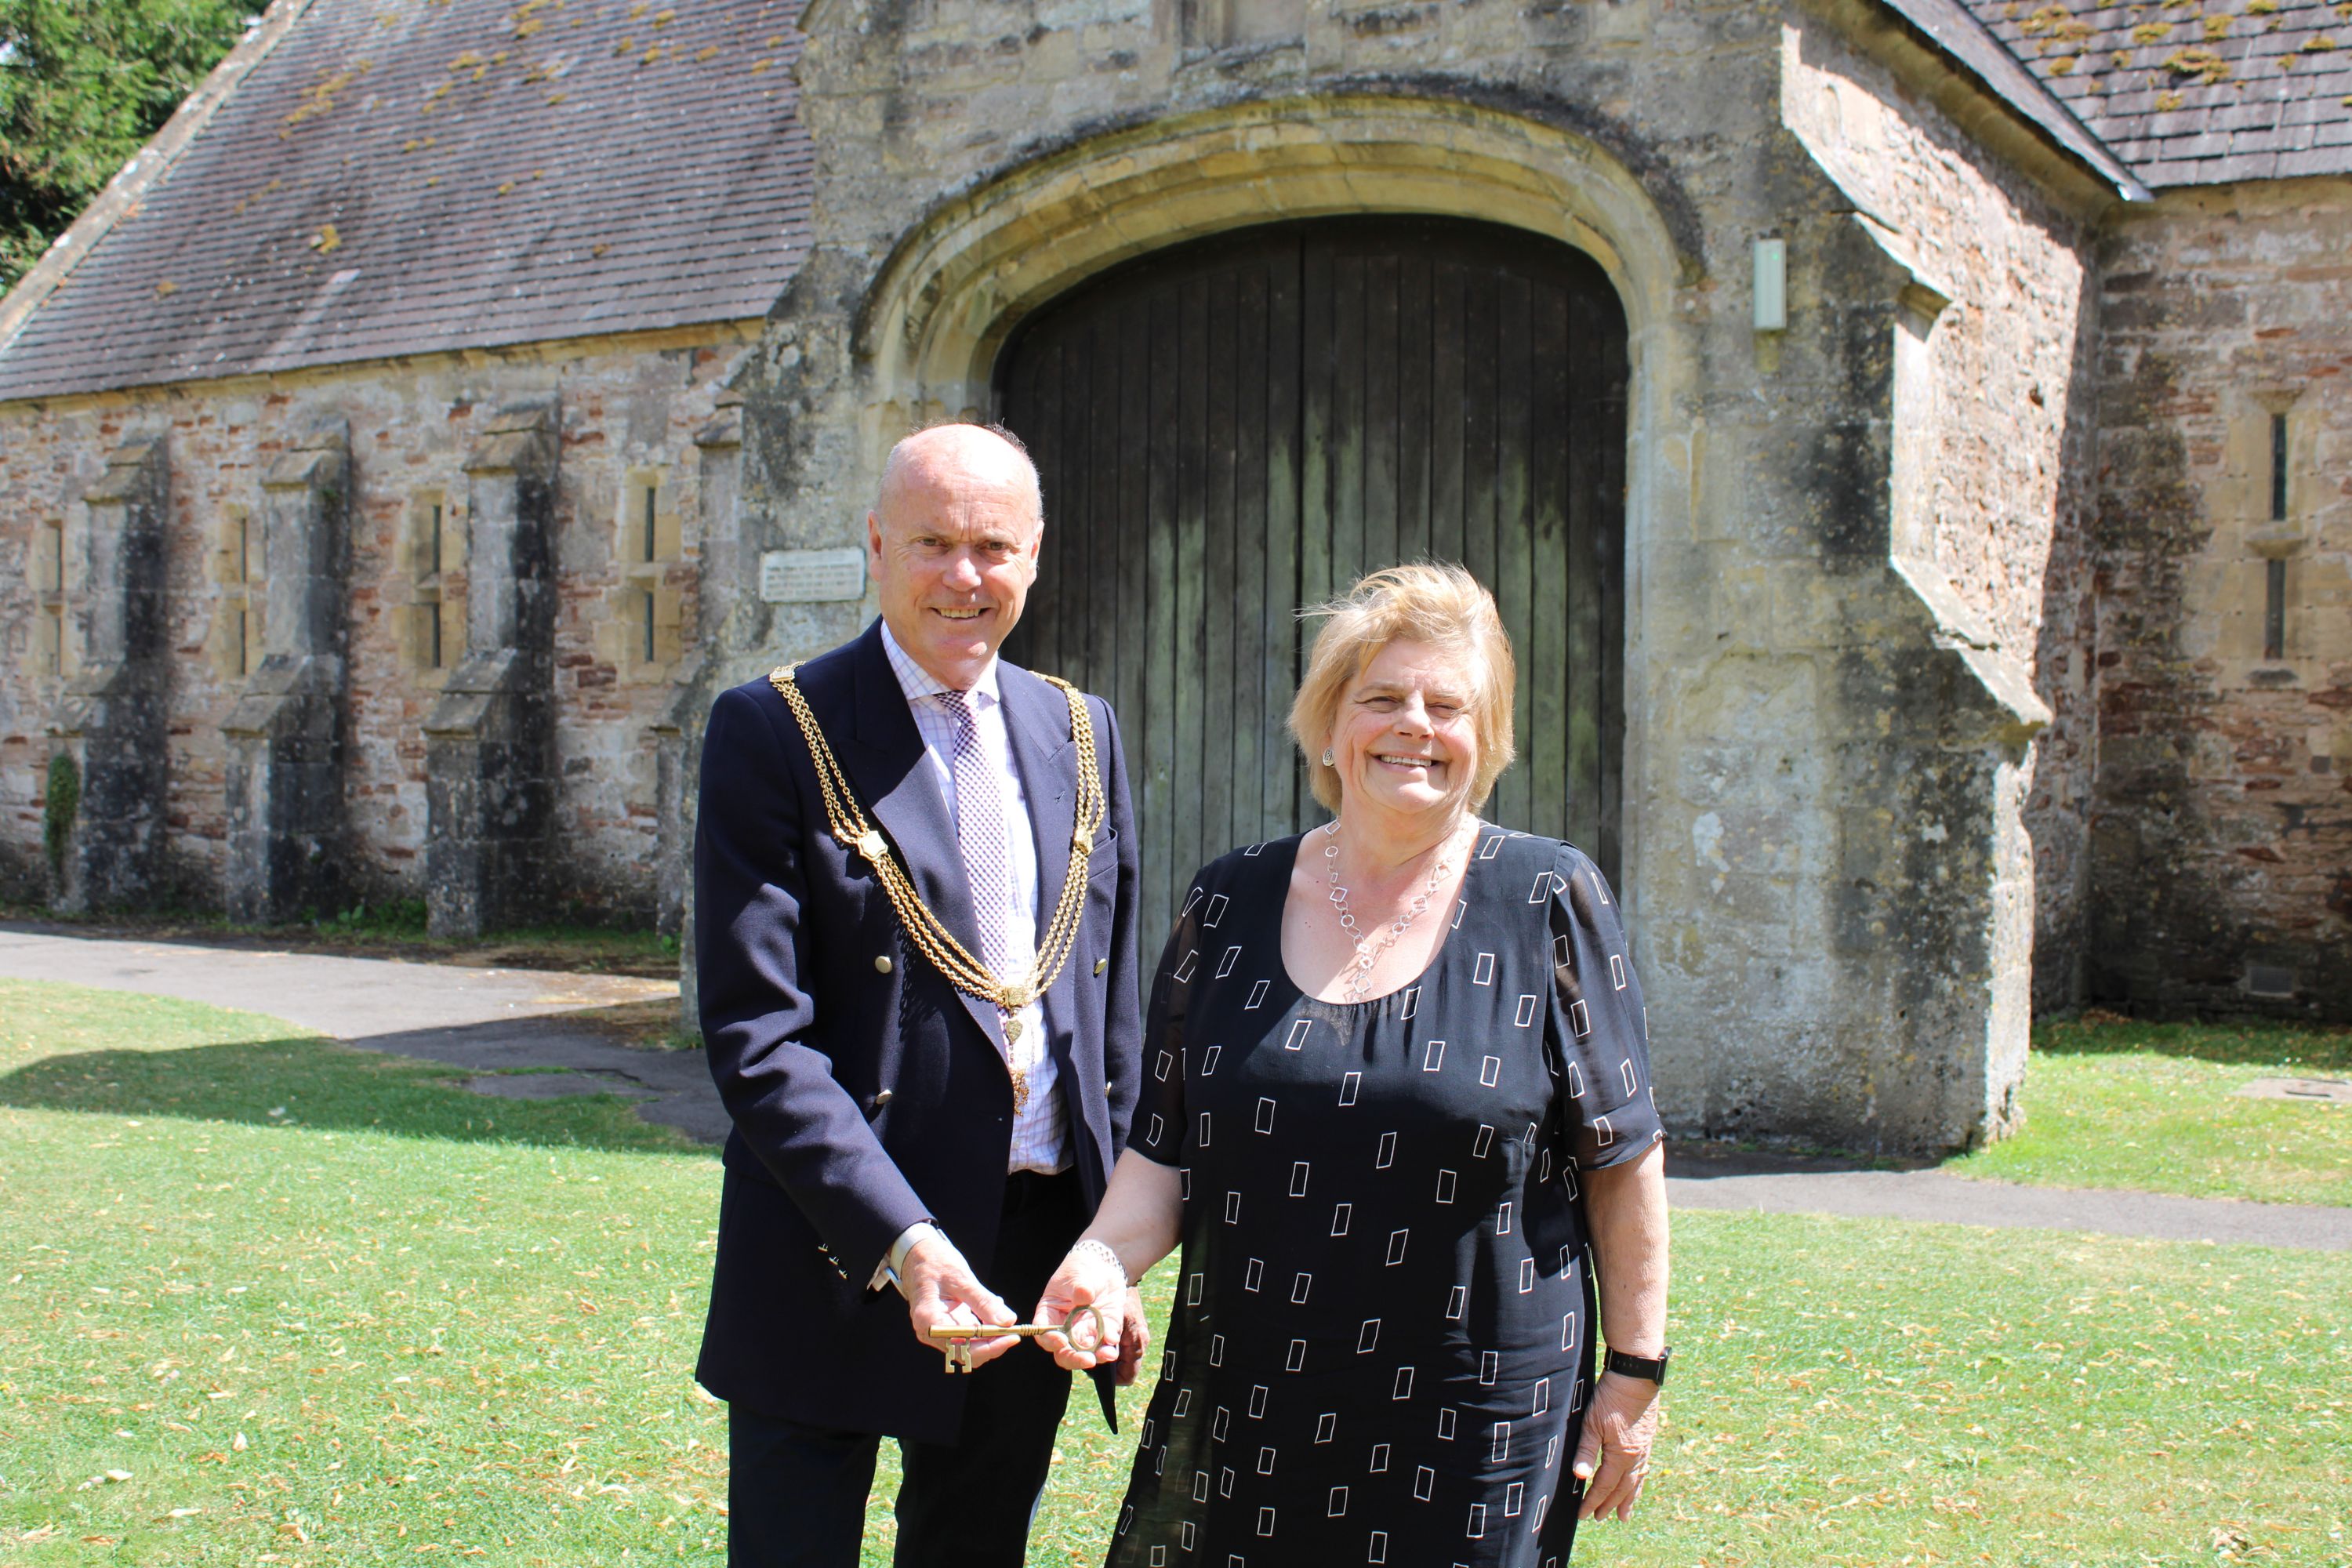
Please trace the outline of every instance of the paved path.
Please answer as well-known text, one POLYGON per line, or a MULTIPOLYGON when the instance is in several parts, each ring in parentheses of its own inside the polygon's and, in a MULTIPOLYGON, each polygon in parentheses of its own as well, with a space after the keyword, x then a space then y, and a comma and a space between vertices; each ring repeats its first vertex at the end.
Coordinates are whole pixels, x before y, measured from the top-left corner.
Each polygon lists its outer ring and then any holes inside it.
POLYGON ((1685 1143, 1670 1148, 1669 1201, 1673 1207, 1832 1215, 2019 1228, 2072 1230, 2179 1241, 2211 1241, 2352 1252, 2352 1208, 2265 1204, 2168 1195, 2127 1190, 2061 1188, 1970 1179, 1934 1170, 1874 1170, 1834 1162, 1727 1152, 1685 1143))
MULTIPOLYGON (((531 971, 478 969, 193 943, 81 939, 0 924, 0 975, 178 996, 265 1013, 359 1046, 477 1069, 467 1084, 483 1092, 546 1096, 608 1090, 637 1096, 641 1114, 714 1142, 729 1127, 699 1052, 644 1049, 620 1044, 577 1016, 604 1007, 677 995, 675 983, 531 971), (499 1068, 565 1067, 569 1073, 499 1078, 499 1068)), ((1670 1152, 1669 1200, 1678 1208, 1805 1213, 2352 1251, 2352 1209, 2256 1204, 2097 1189, 2066 1189, 1969 1180, 1932 1170, 1877 1171, 1842 1163, 1735 1152, 1685 1143, 1670 1152)))
POLYGON ((728 1125, 700 1052, 634 1048, 579 1016, 600 1009, 677 996, 675 981, 409 963, 196 942, 88 939, 0 924, 0 977, 46 980, 183 998, 263 1013, 361 1047, 476 1069, 466 1084, 480 1092, 536 1098, 604 1091, 637 1097, 641 1114, 707 1142, 723 1140, 728 1125), (499 1068, 552 1066, 571 1071, 501 1079, 499 1068))

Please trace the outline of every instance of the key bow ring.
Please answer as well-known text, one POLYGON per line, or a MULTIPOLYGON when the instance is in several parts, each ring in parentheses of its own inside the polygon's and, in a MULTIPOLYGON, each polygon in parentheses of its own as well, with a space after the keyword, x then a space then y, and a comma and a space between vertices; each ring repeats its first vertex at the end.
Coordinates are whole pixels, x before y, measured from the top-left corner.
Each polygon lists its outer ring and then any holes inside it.
POLYGON ((1102 1315, 1096 1306, 1088 1304, 1074 1308, 1060 1323, 1024 1323, 1010 1325, 935 1325, 928 1331, 930 1337, 940 1343, 947 1374, 968 1373, 973 1369, 969 1358, 971 1342, 1005 1335, 1030 1339, 1047 1332, 1062 1332, 1075 1350, 1090 1353, 1104 1343, 1108 1334, 1102 1315))

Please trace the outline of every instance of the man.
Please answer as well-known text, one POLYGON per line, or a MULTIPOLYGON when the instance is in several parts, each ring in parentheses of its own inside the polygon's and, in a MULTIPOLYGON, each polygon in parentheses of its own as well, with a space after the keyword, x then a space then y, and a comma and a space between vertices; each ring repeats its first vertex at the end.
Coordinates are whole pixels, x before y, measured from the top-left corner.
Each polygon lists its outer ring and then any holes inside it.
MULTIPOLYGON (((933 1326, 1017 1323, 1093 1211, 1125 1139, 1139 1085, 1136 928, 1138 856, 1118 731, 1107 704, 1088 696, 1082 724, 1063 689, 996 658, 1034 579, 1044 522, 1037 475, 1023 450, 1001 431, 951 424, 913 435, 894 448, 866 530, 870 568, 883 615, 861 637, 793 670, 724 692, 710 715, 702 762, 696 910, 701 1017, 712 1069, 730 1115, 714 1284, 698 1379, 730 1406, 730 1562, 740 1568, 855 1564, 880 1435, 902 1446, 897 1563, 1018 1568, 1069 1381, 1046 1354, 1006 1335, 974 1344, 972 1376, 947 1376, 933 1326), (1038 944, 1067 957, 1027 994, 1038 944), (1075 839, 1091 815, 1100 818, 1070 884, 1075 839)), ((1140 1322, 1111 1325, 1125 1358, 1096 1377, 1132 1380, 1140 1322)))

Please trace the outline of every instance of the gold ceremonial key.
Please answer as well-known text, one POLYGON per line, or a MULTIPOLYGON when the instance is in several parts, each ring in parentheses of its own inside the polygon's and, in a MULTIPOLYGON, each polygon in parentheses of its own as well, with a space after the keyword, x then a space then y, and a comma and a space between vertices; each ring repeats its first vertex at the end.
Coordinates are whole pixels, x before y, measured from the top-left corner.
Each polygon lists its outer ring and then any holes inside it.
POLYGON ((1052 1331, 1064 1332, 1075 1349, 1089 1352, 1104 1342, 1106 1331, 1100 1311, 1091 1304, 1074 1309, 1060 1324, 1026 1323, 1005 1326, 974 1325, 936 1325, 928 1331, 935 1341, 943 1342, 944 1370, 948 1374, 970 1373, 969 1343, 1005 1335, 1027 1338, 1052 1331), (1080 1318, 1087 1320, 1088 1327, 1083 1331, 1079 1326, 1080 1318))

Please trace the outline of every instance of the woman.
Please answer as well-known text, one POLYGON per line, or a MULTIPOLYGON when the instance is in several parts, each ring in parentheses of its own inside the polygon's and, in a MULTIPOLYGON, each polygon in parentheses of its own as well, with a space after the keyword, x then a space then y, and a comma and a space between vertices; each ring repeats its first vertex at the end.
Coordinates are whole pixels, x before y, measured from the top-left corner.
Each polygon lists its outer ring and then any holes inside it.
MULTIPOLYGON (((1579 1517, 1629 1514, 1641 1489, 1664 1373, 1666 1230, 1660 1131, 1649 1089, 1643 1013, 1609 889, 1574 847, 1481 824, 1475 814, 1512 754, 1513 661, 1490 595, 1459 567, 1412 564, 1372 574, 1329 607, 1290 719, 1330 826, 1229 854, 1200 872, 1171 938, 1151 997, 1143 1100, 1102 1205, 1040 1300, 1041 1321, 1090 1301, 1115 1325, 1127 1284, 1182 1241, 1178 1302, 1109 1557, 1112 1568, 1321 1563, 1553 1566, 1567 1560, 1579 1517), (1593 1378, 1594 1272, 1601 1330, 1634 1368, 1593 1378)), ((1082 1351, 1050 1334, 1041 1342, 1073 1371, 1114 1359, 1114 1343, 1082 1351)))

